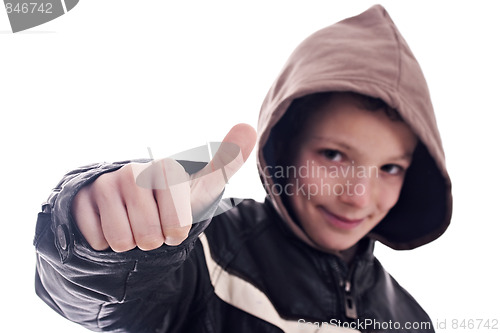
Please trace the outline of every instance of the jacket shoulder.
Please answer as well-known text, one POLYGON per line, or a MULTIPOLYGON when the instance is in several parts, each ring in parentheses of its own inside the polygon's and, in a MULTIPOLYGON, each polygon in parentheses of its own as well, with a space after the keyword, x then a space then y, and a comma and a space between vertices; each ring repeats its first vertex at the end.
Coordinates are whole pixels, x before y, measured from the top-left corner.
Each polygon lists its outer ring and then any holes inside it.
POLYGON ((223 244, 229 248, 242 244, 245 240, 255 235, 265 229, 270 225, 270 210, 264 203, 258 202, 252 199, 235 199, 231 198, 222 200, 210 224, 205 232, 211 241, 211 244, 216 247, 223 244))

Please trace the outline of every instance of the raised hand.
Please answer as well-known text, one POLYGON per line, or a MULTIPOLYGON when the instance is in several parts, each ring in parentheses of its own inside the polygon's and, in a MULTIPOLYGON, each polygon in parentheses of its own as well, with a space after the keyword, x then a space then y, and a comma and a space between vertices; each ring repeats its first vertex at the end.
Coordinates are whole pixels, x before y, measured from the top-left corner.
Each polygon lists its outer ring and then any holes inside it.
POLYGON ((228 180, 239 170, 250 154, 256 142, 256 132, 250 125, 238 124, 229 131, 211 162, 195 174, 189 175, 179 163, 172 159, 164 159, 147 163, 130 163, 116 171, 104 174, 78 192, 73 202, 72 213, 82 234, 93 249, 104 250, 110 247, 113 251, 122 252, 138 247, 145 251, 156 249, 165 243, 169 245, 178 245, 187 237, 193 222, 193 216, 198 216, 219 196, 228 180))

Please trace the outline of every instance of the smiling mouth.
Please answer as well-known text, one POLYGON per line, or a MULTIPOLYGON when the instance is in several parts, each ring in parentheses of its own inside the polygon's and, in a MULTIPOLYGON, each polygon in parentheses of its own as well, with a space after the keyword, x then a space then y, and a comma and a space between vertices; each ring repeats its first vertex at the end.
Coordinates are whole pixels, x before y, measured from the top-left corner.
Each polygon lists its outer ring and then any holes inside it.
POLYGON ((344 230, 350 230, 355 228, 361 224, 365 219, 366 218, 358 219, 351 219, 341 216, 335 214, 323 207, 319 207, 319 209, 325 219, 328 223, 336 228, 344 230))

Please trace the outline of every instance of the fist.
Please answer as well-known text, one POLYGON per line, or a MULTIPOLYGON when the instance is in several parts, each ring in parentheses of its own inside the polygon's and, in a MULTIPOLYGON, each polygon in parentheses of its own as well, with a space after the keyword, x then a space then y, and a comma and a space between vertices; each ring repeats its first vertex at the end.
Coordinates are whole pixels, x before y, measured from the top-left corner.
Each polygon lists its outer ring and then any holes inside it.
POLYGON ((225 137, 219 149, 211 161, 202 170, 190 176, 179 163, 172 159, 166 159, 145 163, 130 163, 115 171, 101 175, 95 181, 81 189, 74 198, 72 205, 72 213, 80 231, 92 248, 99 251, 110 248, 116 252, 124 252, 137 247, 145 251, 156 249, 164 244, 176 246, 186 239, 193 223, 193 216, 198 216, 212 204, 220 194, 229 178, 235 174, 247 159, 256 142, 256 131, 249 125, 240 124, 233 127, 225 137))

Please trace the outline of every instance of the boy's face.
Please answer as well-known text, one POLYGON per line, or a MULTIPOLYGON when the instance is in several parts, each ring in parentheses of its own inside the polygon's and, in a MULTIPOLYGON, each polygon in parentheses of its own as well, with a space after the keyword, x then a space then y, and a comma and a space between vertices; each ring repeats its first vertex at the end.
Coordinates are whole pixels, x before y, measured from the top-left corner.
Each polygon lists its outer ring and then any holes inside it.
POLYGON ((335 251, 344 250, 353 246, 381 221, 397 202, 404 179, 406 169, 410 166, 412 155, 418 139, 404 122, 389 119, 384 110, 368 111, 360 108, 353 96, 338 96, 312 115, 305 125, 295 158, 295 176, 288 179, 294 190, 288 192, 292 208, 308 236, 318 245, 326 250, 335 251))

